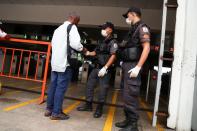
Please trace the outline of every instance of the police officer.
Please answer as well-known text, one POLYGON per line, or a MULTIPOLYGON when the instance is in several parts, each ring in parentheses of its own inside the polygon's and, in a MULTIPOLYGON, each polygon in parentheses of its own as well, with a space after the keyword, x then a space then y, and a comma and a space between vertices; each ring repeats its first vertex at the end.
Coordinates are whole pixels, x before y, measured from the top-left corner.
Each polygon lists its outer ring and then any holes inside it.
POLYGON ((116 58, 116 53, 118 46, 116 40, 113 38, 112 33, 113 35, 114 26, 111 22, 107 22, 100 26, 102 28, 101 33, 104 38, 104 40, 96 47, 95 51, 91 52, 87 51, 86 54, 86 56, 96 56, 97 60, 97 61, 94 68, 91 72, 88 78, 86 93, 86 98, 87 102, 83 105, 82 106, 77 108, 78 111, 92 111, 92 103, 94 95, 94 89, 97 83, 98 80, 99 82, 100 87, 99 90, 99 94, 98 99, 99 103, 94 114, 94 118, 98 118, 102 116, 103 110, 103 106, 106 99, 109 85, 110 79, 110 72, 113 64, 116 58))
POLYGON ((128 33, 128 34, 123 41, 119 44, 120 50, 120 57, 123 62, 122 69, 123 67, 124 81, 124 88, 123 92, 124 104, 124 111, 126 118, 124 121, 116 123, 116 127, 124 128, 119 131, 138 131, 137 122, 139 118, 138 109, 139 105, 138 98, 140 90, 141 81, 140 76, 140 71, 148 56, 150 49, 150 32, 149 28, 146 24, 141 21, 141 12, 140 8, 132 7, 128 9, 128 10, 123 16, 126 20, 127 25, 128 24, 132 26, 131 27, 128 33))

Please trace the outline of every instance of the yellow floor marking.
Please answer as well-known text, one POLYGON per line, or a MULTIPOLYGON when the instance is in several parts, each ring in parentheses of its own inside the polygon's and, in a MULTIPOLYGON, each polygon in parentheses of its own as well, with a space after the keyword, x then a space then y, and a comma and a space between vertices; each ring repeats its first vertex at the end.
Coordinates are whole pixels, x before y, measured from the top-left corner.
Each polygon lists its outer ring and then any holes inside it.
MULTIPOLYGON (((77 101, 75 102, 67 107, 68 108, 66 108, 62 111, 67 114, 68 113, 75 109, 79 104, 80 106, 81 101, 77 101)), ((81 99, 85 99, 84 95, 83 97, 79 98, 81 99)), ((59 120, 53 120, 53 122, 57 122, 59 120)))
POLYGON ((37 102, 40 98, 41 97, 34 99, 28 101, 22 102, 18 104, 8 107, 3 109, 3 111, 10 111, 24 106, 37 102))
MULTIPOLYGON (((68 108, 66 108, 62 111, 67 114, 68 113, 72 111, 74 109, 79 105, 80 105, 81 101, 77 101, 75 102, 67 107, 68 108)), ((79 99, 81 99, 85 100, 85 96, 84 96, 79 99)), ((95 89, 94 93, 97 92, 98 89, 95 89)), ((59 120, 53 120, 53 122, 57 122, 59 120)))
MULTIPOLYGON (((156 125, 157 131, 164 131, 164 128, 159 124, 156 125)), ((152 117, 153 113, 151 112, 146 112, 148 117, 150 121, 152 121, 152 117)), ((140 104, 141 104, 143 108, 148 108, 148 107, 140 98, 140 104)))
MULTIPOLYGON (((110 106, 107 116, 107 118, 105 122, 105 124, 103 130, 104 131, 111 131, 112 129, 112 125, 115 112, 116 108, 117 107, 111 106, 110 106)), ((118 91, 115 91, 113 94, 112 100, 112 104, 116 104, 117 97, 118 95, 118 91)))
MULTIPOLYGON (((65 113, 68 113, 74 109, 79 105, 80 105, 81 101, 76 101, 76 102, 72 104, 62 111, 65 113)), ((79 99, 81 99, 85 100, 85 96, 84 96, 79 99)), ((98 89, 97 88, 94 92, 94 93, 97 92, 98 89)))

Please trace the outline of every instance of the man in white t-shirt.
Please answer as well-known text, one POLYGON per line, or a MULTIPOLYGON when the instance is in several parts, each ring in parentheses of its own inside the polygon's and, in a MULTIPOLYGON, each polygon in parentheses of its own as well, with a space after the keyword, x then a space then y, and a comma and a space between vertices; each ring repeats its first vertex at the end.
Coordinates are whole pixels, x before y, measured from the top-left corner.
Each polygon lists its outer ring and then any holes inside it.
MULTIPOLYGON (((0 39, 4 39, 8 40, 10 37, 9 35, 0 28, 0 39)), ((2 22, 0 20, 0 25, 2 25, 2 22)))
MULTIPOLYGON (((0 40, 3 39, 4 40, 8 40, 10 37, 7 33, 2 30, 1 29, 0 27, 0 40)), ((0 80, 0 82, 0 94, 1 92, 1 87, 2 85, 0 80)), ((0 25, 1 27, 2 23, 0 20, 0 25)), ((2 51, 0 48, 0 53, 1 55, 2 51)))
POLYGON ((48 90, 47 105, 45 114, 46 118, 50 116, 50 119, 55 120, 65 120, 70 118, 67 114, 63 113, 62 108, 64 97, 65 91, 66 93, 67 88, 72 76, 72 70, 68 61, 67 42, 67 28, 71 23, 72 25, 69 34, 70 47, 75 50, 78 51, 84 51, 83 45, 80 43, 81 39, 76 25, 80 22, 80 17, 75 14, 73 14, 68 17, 67 21, 66 21, 55 30, 53 36, 51 44, 52 44, 52 52, 51 67, 52 65, 51 79, 50 86, 48 90))

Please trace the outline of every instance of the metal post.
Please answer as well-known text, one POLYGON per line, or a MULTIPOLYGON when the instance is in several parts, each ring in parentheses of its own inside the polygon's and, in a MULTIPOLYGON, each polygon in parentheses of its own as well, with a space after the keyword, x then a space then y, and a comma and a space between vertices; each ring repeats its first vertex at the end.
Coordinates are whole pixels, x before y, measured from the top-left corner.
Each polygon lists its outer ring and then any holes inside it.
POLYGON ((150 71, 149 69, 148 74, 147 86, 146 93, 146 103, 148 101, 148 97, 150 84, 150 71))
POLYGON ((161 35, 160 48, 159 61, 158 72, 157 83, 156 92, 155 99, 154 110, 153 117, 152 126, 154 126, 155 128, 157 121, 157 114, 159 103, 160 92, 161 88, 161 84, 162 70, 163 60, 161 58, 163 57, 164 49, 165 38, 166 24, 167 11, 167 7, 166 5, 168 1, 169 0, 164 0, 163 5, 163 10, 162 25, 161 35))
POLYGON ((44 102, 45 94, 46 84, 47 80, 48 68, 50 57, 51 53, 50 55, 51 50, 51 46, 49 43, 48 47, 46 59, 45 67, 44 71, 44 75, 42 87, 42 90, 40 99, 39 104, 42 104, 44 102))

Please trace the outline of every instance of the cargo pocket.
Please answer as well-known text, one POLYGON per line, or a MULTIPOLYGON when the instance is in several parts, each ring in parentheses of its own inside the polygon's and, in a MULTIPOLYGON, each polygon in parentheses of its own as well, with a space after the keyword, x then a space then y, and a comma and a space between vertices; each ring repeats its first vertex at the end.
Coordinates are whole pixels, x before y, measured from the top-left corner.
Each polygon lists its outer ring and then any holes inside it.
POLYGON ((139 96, 140 89, 140 85, 141 83, 137 78, 134 78, 127 80, 128 85, 129 93, 131 96, 139 96))

